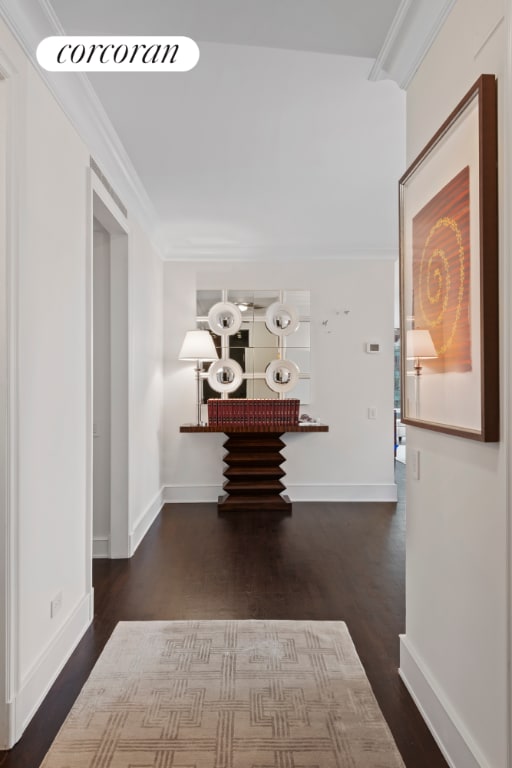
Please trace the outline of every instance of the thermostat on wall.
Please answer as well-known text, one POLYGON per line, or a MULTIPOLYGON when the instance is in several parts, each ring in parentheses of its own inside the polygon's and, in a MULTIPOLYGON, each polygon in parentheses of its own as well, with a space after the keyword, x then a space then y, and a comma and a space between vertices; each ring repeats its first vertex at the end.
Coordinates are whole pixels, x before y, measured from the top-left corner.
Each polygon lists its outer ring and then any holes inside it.
POLYGON ((369 353, 379 353, 380 351, 380 344, 377 342, 368 342, 366 345, 366 352, 369 353))

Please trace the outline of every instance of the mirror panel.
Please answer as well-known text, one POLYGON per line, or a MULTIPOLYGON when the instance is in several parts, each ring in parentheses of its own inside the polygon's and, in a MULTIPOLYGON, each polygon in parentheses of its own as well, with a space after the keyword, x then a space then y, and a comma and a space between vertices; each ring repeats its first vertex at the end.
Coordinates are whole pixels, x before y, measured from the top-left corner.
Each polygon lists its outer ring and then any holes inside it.
POLYGON ((203 364, 203 400, 213 397, 270 398, 299 398, 304 405, 310 401, 310 292, 306 290, 270 290, 258 291, 242 289, 198 290, 196 298, 197 328, 211 331, 220 360, 232 359, 241 366, 242 382, 234 392, 218 392, 209 385, 207 378, 209 363, 203 364), (285 385, 277 393, 270 388, 265 379, 265 373, 269 365, 278 360, 288 361, 298 369, 299 375, 294 377, 294 385, 289 391, 285 385), (232 333, 218 325, 220 311, 223 307, 237 317, 241 316, 241 325, 232 333))
POLYGON ((286 351, 286 358, 296 364, 302 374, 306 374, 309 376, 311 372, 311 368, 310 359, 311 359, 309 347, 300 348, 291 348, 286 351))
POLYGON ((298 398, 300 401, 300 407, 302 410, 302 406, 311 403, 311 384, 310 380, 306 379, 299 379, 297 384, 293 391, 287 394, 286 397, 294 398, 298 398))
POLYGON ((248 384, 247 391, 248 392, 247 397, 252 398, 270 398, 279 399, 279 395, 271 390, 266 383, 265 379, 256 378, 252 379, 249 379, 247 383, 248 384))
POLYGON ((222 301, 222 290, 203 290, 196 292, 196 313, 197 317, 202 317, 207 318, 209 312, 212 306, 222 301))

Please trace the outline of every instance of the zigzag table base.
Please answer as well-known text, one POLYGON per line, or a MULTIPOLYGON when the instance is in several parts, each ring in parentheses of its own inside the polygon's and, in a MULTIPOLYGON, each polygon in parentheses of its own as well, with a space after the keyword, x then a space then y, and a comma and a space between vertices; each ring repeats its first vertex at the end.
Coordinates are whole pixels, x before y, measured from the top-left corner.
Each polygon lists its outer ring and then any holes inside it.
POLYGON ((227 439, 223 446, 228 450, 223 459, 227 466, 223 474, 226 479, 223 485, 226 495, 219 497, 218 511, 270 510, 291 513, 292 505, 288 497, 284 494, 285 486, 281 479, 286 475, 281 466, 285 460, 280 451, 286 446, 281 439, 283 432, 226 432, 227 439))
POLYGON ((286 444, 280 439, 285 432, 301 433, 330 431, 327 425, 315 423, 307 426, 295 424, 279 424, 279 431, 274 424, 235 425, 180 425, 180 433, 206 433, 224 432, 227 438, 224 447, 228 450, 223 459, 227 466, 224 472, 226 479, 223 485, 225 495, 218 498, 218 511, 229 511, 240 512, 248 510, 262 510, 291 514, 292 506, 290 499, 282 492, 286 490, 282 479, 286 475, 281 466, 285 460, 281 453, 286 444))

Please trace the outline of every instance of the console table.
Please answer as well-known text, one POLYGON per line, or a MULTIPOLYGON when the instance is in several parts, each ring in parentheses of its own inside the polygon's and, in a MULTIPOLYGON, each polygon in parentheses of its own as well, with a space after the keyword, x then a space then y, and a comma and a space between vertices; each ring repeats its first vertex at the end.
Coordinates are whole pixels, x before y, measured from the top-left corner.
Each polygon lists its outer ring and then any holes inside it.
POLYGON ((281 437, 288 432, 328 432, 329 426, 320 424, 303 425, 291 424, 278 424, 230 425, 226 424, 215 426, 182 425, 179 431, 183 433, 224 433, 227 439, 222 446, 228 450, 223 459, 228 468, 223 473, 226 480, 223 485, 225 495, 219 497, 218 510, 242 511, 254 509, 291 512, 292 505, 290 499, 283 493, 286 489, 282 479, 286 475, 282 465, 285 460, 280 451, 286 446, 281 437))

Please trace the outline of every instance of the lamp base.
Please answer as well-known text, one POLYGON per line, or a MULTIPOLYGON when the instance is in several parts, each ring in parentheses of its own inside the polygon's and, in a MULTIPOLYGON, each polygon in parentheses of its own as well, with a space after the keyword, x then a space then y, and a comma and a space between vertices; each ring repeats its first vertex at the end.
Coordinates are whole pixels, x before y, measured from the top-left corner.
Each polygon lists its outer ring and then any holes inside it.
POLYGON ((197 360, 197 364, 195 369, 196 379, 196 396, 197 412, 196 416, 197 422, 197 426, 202 426, 201 413, 202 398, 201 397, 201 382, 200 378, 201 370, 201 364, 200 360, 197 360))

